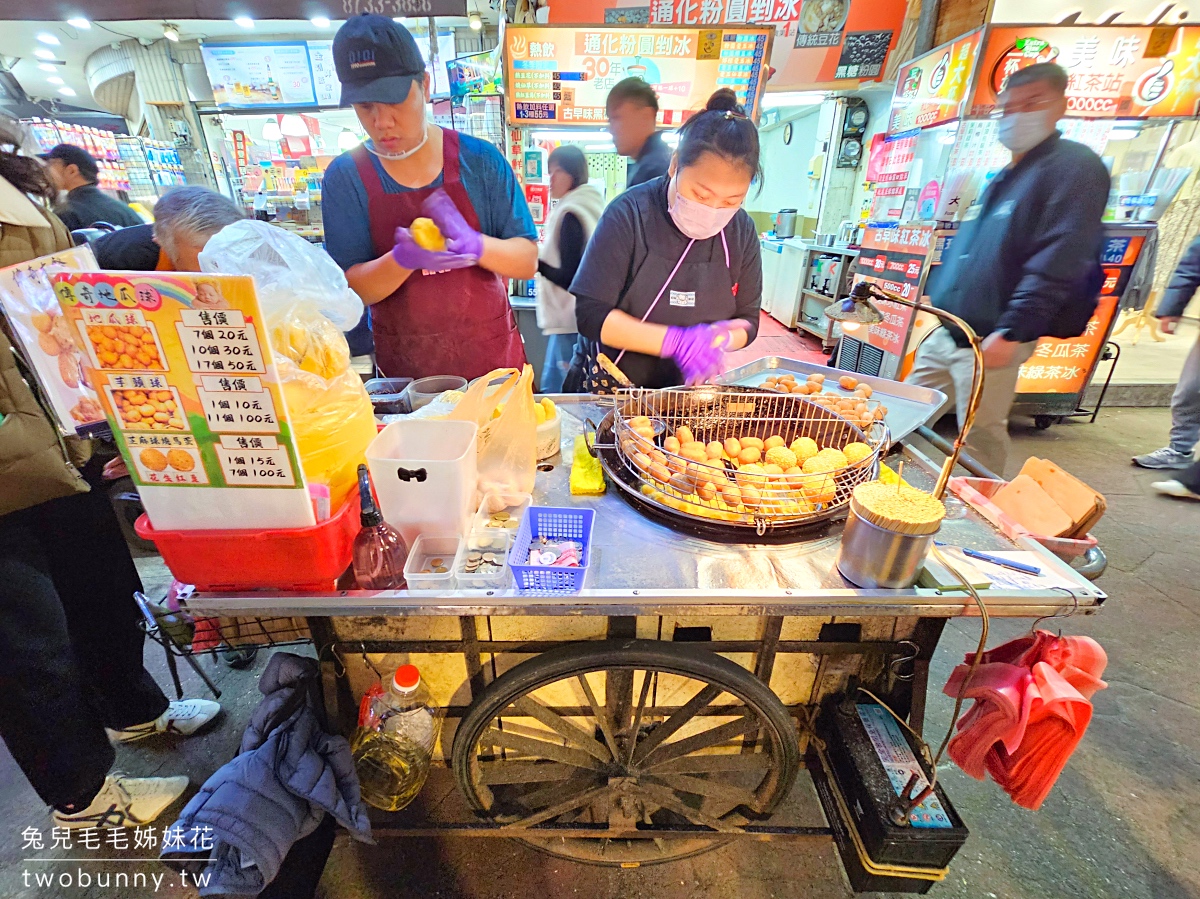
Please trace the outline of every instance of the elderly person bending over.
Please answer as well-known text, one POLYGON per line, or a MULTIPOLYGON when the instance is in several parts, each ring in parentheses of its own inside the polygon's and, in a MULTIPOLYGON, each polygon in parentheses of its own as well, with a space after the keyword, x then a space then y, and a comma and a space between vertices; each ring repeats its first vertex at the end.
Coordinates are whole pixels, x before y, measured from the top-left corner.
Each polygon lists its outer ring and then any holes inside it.
POLYGON ((198 256, 211 237, 227 225, 245 218, 243 210, 227 197, 206 188, 189 186, 174 189, 165 194, 154 207, 155 223, 127 228, 102 236, 91 243, 101 269, 141 271, 200 271, 198 256))

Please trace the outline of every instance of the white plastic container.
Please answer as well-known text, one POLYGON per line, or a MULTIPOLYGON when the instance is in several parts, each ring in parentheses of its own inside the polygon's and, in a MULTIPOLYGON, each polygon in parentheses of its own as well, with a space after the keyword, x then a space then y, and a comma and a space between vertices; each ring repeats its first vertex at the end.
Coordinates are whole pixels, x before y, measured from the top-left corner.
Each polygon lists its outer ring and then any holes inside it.
POLYGON ((477 427, 473 422, 411 419, 388 424, 366 450, 367 461, 385 520, 402 534, 409 546, 413 546, 420 535, 462 537, 475 510, 477 474, 477 427))
POLYGON ((411 591, 434 591, 449 592, 455 589, 454 575, 463 544, 461 538, 425 536, 418 539, 410 552, 404 571, 407 588, 411 591), (434 571, 434 567, 444 567, 447 571, 440 573, 434 571), (442 560, 441 566, 434 566, 434 560, 442 560))
POLYGON ((532 502, 532 497, 526 493, 508 494, 489 492, 483 499, 473 520, 471 536, 490 539, 503 538, 504 543, 501 549, 507 551, 521 519, 532 502), (505 512, 515 524, 511 527, 491 527, 491 515, 496 512, 505 512))

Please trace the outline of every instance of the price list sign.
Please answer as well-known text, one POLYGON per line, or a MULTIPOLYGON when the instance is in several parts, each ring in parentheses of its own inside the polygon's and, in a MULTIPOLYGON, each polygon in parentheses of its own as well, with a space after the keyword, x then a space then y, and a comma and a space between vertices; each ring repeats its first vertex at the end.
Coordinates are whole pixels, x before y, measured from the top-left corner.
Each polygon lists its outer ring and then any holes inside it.
POLYGON ((239 276, 119 273, 56 274, 53 284, 63 313, 80 338, 88 380, 95 386, 118 445, 156 528, 249 527, 303 526, 314 522, 252 279, 239 276))
POLYGON ((613 85, 627 77, 639 77, 654 87, 659 99, 659 125, 678 126, 703 106, 717 87, 730 87, 752 117, 756 117, 765 82, 773 29, 749 27, 708 29, 539 26, 531 27, 512 26, 505 30, 507 102, 510 125, 586 125, 606 122, 605 100, 613 85))

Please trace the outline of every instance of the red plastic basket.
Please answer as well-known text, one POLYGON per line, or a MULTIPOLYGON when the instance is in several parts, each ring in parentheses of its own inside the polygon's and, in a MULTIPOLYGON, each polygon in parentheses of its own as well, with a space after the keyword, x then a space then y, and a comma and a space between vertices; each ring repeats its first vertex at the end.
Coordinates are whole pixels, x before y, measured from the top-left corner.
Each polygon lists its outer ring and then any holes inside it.
POLYGON ((359 502, 355 493, 339 512, 327 520, 308 528, 163 531, 155 530, 146 515, 141 515, 134 525, 139 537, 154 542, 168 567, 178 580, 195 585, 201 591, 226 591, 248 589, 273 589, 311 592, 329 590, 351 563, 353 542, 360 529, 359 502))

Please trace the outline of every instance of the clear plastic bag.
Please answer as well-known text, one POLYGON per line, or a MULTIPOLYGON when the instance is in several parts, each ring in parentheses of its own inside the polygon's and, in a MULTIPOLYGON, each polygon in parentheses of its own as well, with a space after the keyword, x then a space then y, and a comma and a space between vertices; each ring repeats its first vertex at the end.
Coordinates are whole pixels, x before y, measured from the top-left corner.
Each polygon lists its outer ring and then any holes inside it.
POLYGON ((356 471, 376 433, 373 407, 362 380, 350 366, 350 352, 342 332, 355 326, 361 317, 364 305, 347 283, 343 272, 326 253, 299 237, 262 221, 241 221, 228 226, 212 238, 199 258, 203 271, 253 276, 268 330, 281 389, 285 397, 297 452, 308 482, 328 485, 332 510, 337 511, 357 485, 356 471))
POLYGON ((496 493, 508 500, 532 492, 536 473, 536 432, 537 426, 532 387, 534 370, 526 364, 521 372, 514 369, 497 369, 480 378, 468 387, 465 395, 448 417, 452 420, 474 421, 478 426, 477 451, 478 488, 480 497, 489 493, 496 493), (506 378, 502 384, 493 387, 492 382, 500 378, 506 378))
POLYGON ((363 302, 350 287, 341 269, 327 253, 297 235, 265 222, 253 220, 243 220, 229 225, 213 236, 199 256, 202 272, 253 275, 260 303, 268 317, 298 303, 309 303, 341 331, 349 331, 357 325, 363 314, 363 302))

